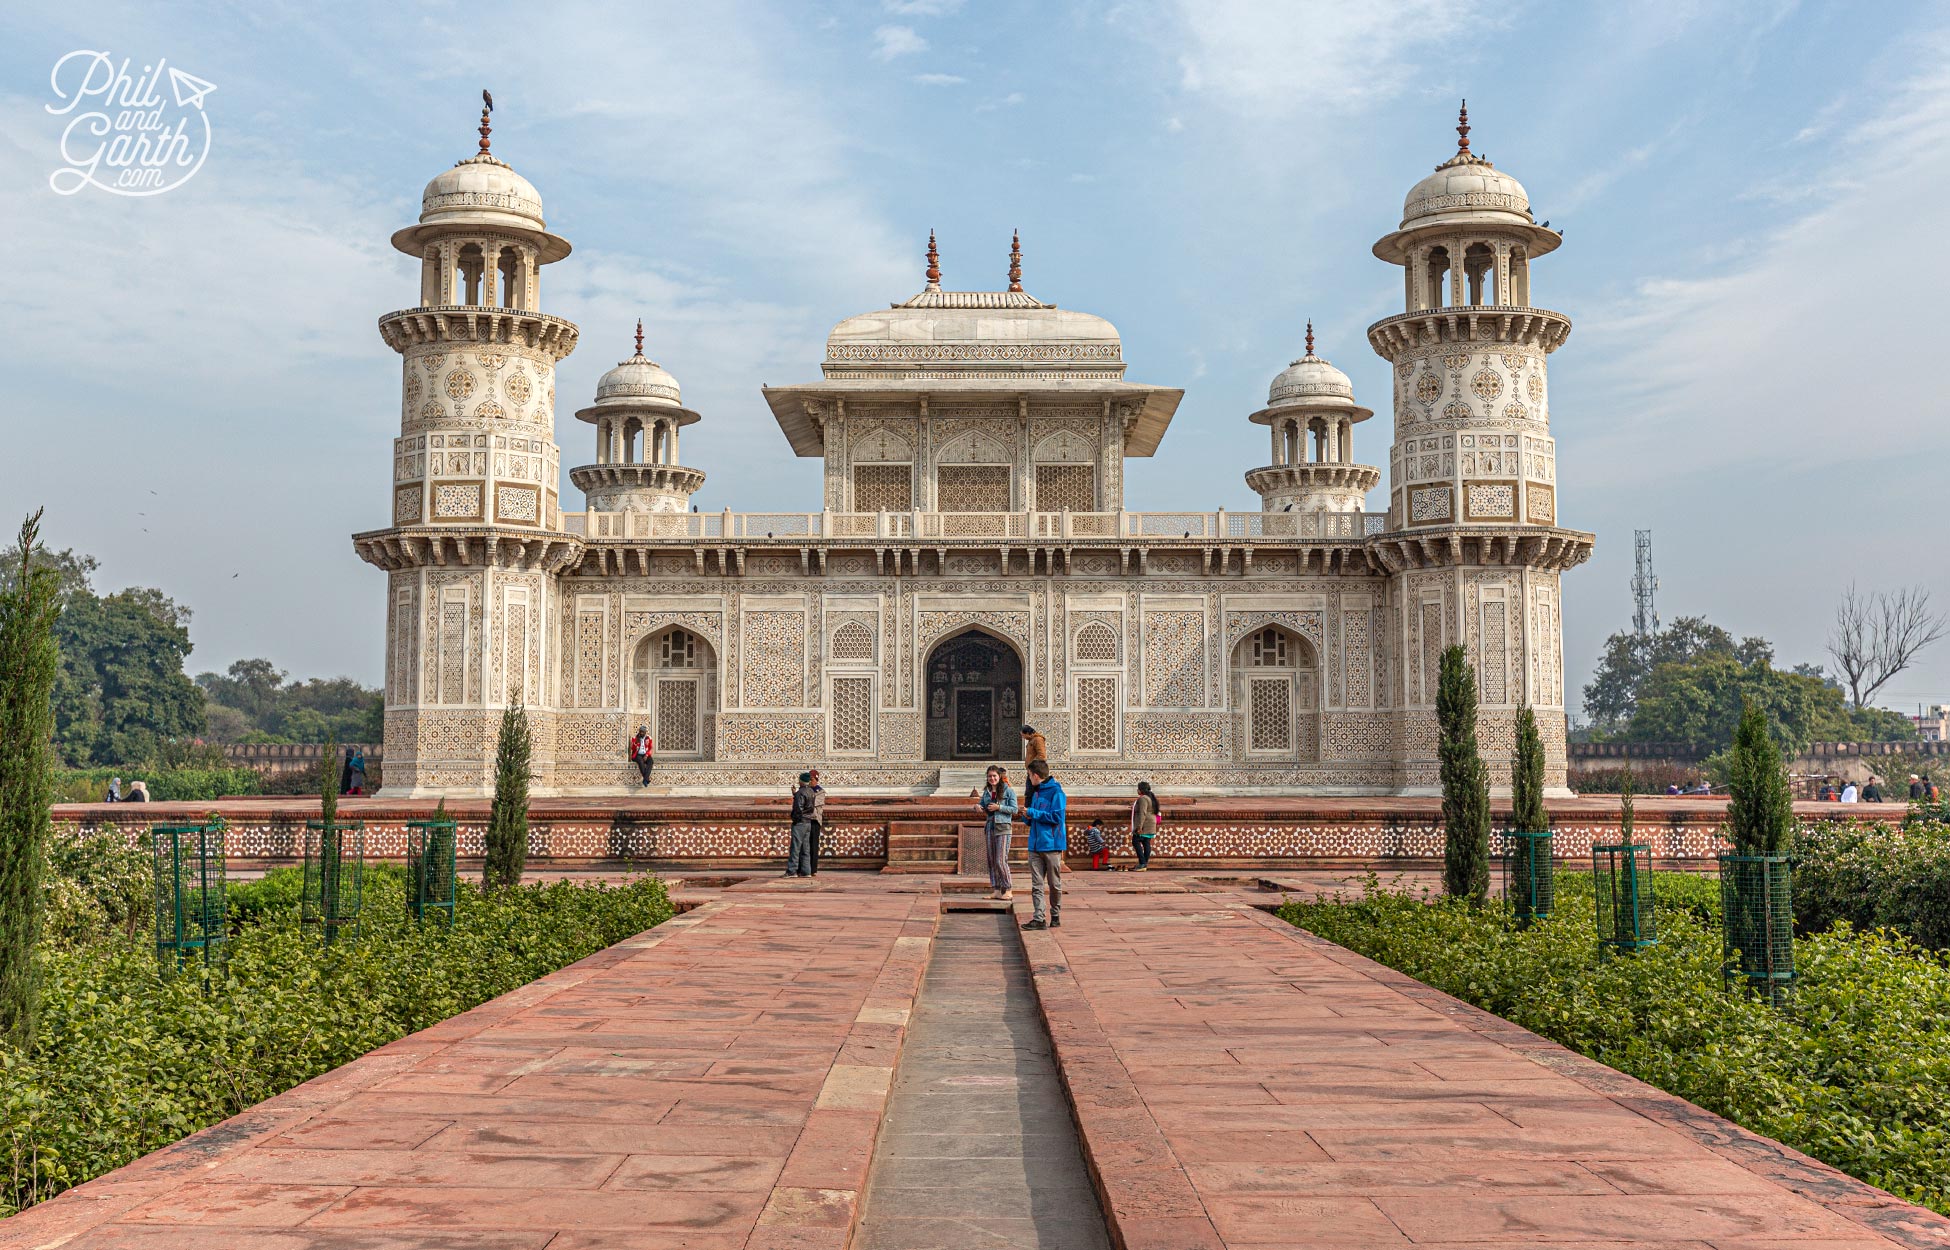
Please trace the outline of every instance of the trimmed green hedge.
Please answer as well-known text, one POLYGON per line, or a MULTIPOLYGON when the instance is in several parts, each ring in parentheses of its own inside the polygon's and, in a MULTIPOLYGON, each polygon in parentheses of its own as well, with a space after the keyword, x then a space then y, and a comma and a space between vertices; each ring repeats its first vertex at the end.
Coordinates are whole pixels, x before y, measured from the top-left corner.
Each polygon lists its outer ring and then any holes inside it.
POLYGON ((31 1054, 0 1046, 0 1214, 51 1197, 405 1035, 458 1013, 661 923, 674 914, 661 881, 645 877, 620 887, 561 883, 483 894, 463 886, 453 932, 407 921, 399 870, 368 875, 363 930, 357 941, 324 951, 294 915, 291 869, 236 888, 239 909, 256 919, 239 924, 221 980, 206 997, 198 974, 161 977, 146 933, 49 951, 44 1021, 31 1054))
POLYGON ((1796 920, 1802 931, 1817 931, 1844 921, 1858 928, 1887 927, 1932 950, 1950 949, 1950 826, 1933 821, 1917 821, 1899 829, 1875 822, 1854 821, 1804 824, 1795 845, 1794 885, 1796 920))
POLYGON ((1557 909, 1550 920, 1520 931, 1504 906, 1478 907, 1371 888, 1357 901, 1284 905, 1282 918, 1915 1202, 1950 1213, 1950 961, 1892 933, 1858 932, 1847 924, 1795 942, 1800 981, 1783 1010, 1722 986, 1720 932, 1702 914, 1709 878, 1666 895, 1659 945, 1634 955, 1601 957, 1596 946, 1590 875, 1566 872, 1558 877, 1557 909))
MULTIPOLYGON (((263 791, 262 778, 256 770, 238 767, 150 769, 142 766, 55 770, 54 781, 57 802, 104 802, 110 779, 121 777, 125 795, 131 782, 139 780, 146 783, 151 801, 212 801, 228 795, 254 795, 263 791)), ((309 775, 307 793, 316 792, 316 773, 309 775)))

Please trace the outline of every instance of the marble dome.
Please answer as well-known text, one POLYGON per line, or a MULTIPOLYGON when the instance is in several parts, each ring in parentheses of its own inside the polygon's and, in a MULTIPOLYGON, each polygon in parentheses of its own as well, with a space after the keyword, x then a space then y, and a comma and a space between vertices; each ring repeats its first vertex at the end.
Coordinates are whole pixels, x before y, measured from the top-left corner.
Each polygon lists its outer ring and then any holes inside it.
POLYGON ((1532 225, 1527 192, 1515 178, 1494 168, 1487 160, 1462 151, 1415 185, 1405 199, 1401 228, 1405 229, 1448 216, 1465 216, 1473 219, 1508 214, 1519 224, 1532 225))
POLYGON ((480 153, 457 163, 431 180, 423 192, 420 224, 434 224, 454 220, 483 224, 505 218, 504 224, 529 229, 545 229, 542 200, 534 186, 504 162, 486 153, 480 153))
POLYGON ((1299 399, 1340 398, 1352 401, 1353 391, 1350 379, 1335 366, 1310 353, 1294 361, 1273 380, 1268 392, 1268 405, 1278 405, 1299 399))
POLYGON ((680 388, 675 378, 658 364, 644 357, 640 351, 637 355, 621 362, 601 376, 596 387, 596 403, 597 407, 659 403, 675 406, 681 404, 680 388))

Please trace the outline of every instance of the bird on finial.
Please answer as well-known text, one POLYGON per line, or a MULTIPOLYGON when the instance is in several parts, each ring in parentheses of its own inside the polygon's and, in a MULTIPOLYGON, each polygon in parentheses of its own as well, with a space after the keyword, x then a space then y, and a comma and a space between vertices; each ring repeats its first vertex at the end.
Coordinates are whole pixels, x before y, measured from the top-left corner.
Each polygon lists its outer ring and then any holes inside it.
POLYGON ((482 93, 483 105, 479 129, 479 150, 483 155, 490 152, 490 115, 493 109, 493 101, 490 93, 484 89, 482 93))
POLYGON ((1009 272, 1009 291, 1019 293, 1023 290, 1021 282, 1021 255, 1019 230, 1013 232, 1009 272))
POLYGON ((1305 355, 1312 358, 1315 353, 1315 345, 1313 328, 1310 319, 1306 322, 1305 355))
POLYGON ((1459 137, 1459 153, 1468 153, 1470 149, 1468 136, 1470 129, 1465 98, 1461 105, 1457 130, 1459 137))
POLYGON ((940 290, 940 278, 939 259, 934 230, 930 229, 927 253, 928 266, 926 272, 927 290, 936 291, 940 290))
POLYGON ((635 356, 642 357, 642 353, 644 335, 642 318, 638 318, 635 335, 635 356))

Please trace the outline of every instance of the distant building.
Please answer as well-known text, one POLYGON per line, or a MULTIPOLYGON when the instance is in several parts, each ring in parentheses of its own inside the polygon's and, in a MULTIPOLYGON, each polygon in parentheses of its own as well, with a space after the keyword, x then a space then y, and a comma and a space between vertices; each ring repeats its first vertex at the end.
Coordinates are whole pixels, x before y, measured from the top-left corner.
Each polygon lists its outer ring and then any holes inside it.
POLYGON ((1019 758, 1021 727, 1040 729, 1066 782, 1120 791, 1142 776, 1174 792, 1437 793, 1436 685, 1443 648, 1462 643, 1477 668, 1482 748, 1499 772, 1510 757, 1519 705, 1537 710, 1552 791, 1566 782, 1559 575, 1590 556, 1592 535, 1560 527, 1545 361, 1570 333, 1569 318, 1531 303, 1531 263, 1559 247, 1560 235, 1534 220, 1522 185, 1469 150, 1465 120, 1455 153, 1417 184, 1374 255, 1401 268, 1403 310, 1367 330, 1394 379, 1386 512, 1363 511, 1381 470, 1354 460, 1355 428, 1373 414, 1313 345, 1273 380, 1266 406, 1246 419, 1267 428, 1270 462, 1245 474, 1261 505, 1251 512, 1133 512, 1125 506, 1124 461, 1157 453, 1183 392, 1129 381, 1115 327, 1026 294, 1012 252, 1006 290, 944 290, 932 237, 923 291, 837 324, 816 380, 762 391, 792 450, 825 464, 820 512, 696 512, 690 501, 705 473, 680 462, 680 430, 698 421, 670 373, 637 351, 606 374, 576 418, 593 428, 593 459, 570 471, 587 510, 561 510, 554 365, 577 345, 578 327, 541 310, 541 269, 571 252, 546 226, 536 188, 490 152, 485 114, 478 151, 428 184, 419 221, 391 239, 421 266, 416 305, 381 318, 380 331, 403 359, 401 426, 391 454, 391 525, 355 536, 358 554, 387 573, 386 794, 483 794, 491 785, 501 709, 521 703, 533 718, 535 795, 620 793, 631 777, 624 745, 640 724, 657 740, 657 781, 677 793, 770 793, 810 763, 852 792, 917 793, 979 781, 985 762, 1019 758))
POLYGON ((1936 705, 1929 708, 1923 713, 1911 717, 1921 740, 1927 742, 1943 742, 1950 741, 1950 705, 1936 705))

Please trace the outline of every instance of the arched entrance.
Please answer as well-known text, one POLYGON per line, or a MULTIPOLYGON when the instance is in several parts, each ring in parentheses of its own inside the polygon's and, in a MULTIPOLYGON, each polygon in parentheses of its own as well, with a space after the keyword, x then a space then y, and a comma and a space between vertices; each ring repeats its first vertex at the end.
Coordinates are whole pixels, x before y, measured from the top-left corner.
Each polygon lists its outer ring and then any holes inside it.
POLYGON ((987 633, 971 629, 942 641, 931 651, 926 665, 927 759, 988 762, 1013 755, 1022 722, 1022 659, 1012 647, 987 633))
POLYGON ((1233 704, 1239 718, 1238 742, 1245 759, 1314 762, 1319 756, 1319 678, 1317 658, 1311 644, 1300 635, 1273 623, 1251 632, 1235 646, 1231 659, 1233 704))
POLYGON ((689 631, 675 626, 641 639, 632 658, 629 709, 631 728, 645 723, 651 730, 658 758, 711 759, 712 728, 717 704, 715 660, 707 640, 689 631))

